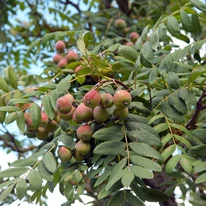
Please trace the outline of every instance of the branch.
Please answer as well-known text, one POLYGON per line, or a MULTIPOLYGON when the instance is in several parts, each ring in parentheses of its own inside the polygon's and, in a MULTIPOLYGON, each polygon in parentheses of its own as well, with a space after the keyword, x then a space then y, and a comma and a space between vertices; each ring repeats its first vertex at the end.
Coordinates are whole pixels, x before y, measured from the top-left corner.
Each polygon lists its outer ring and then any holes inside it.
POLYGON ((61 3, 65 5, 69 4, 73 6, 75 8, 76 8, 79 13, 81 13, 81 11, 78 4, 76 4, 69 0, 66 0, 66 2, 60 0, 61 3))
POLYGON ((116 0, 120 10, 124 13, 127 14, 129 11, 129 1, 127 0, 116 0))

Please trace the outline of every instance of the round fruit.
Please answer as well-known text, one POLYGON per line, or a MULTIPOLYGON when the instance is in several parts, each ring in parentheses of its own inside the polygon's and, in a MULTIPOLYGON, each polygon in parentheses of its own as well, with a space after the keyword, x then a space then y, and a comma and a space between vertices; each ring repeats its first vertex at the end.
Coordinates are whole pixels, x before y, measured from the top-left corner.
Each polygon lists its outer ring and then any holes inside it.
POLYGON ((55 44, 55 48, 57 52, 61 53, 64 52, 64 51, 66 47, 65 43, 62 41, 61 40, 57 41, 57 43, 55 44))
POLYGON ((83 103, 80 103, 76 109, 75 112, 76 118, 78 122, 87 122, 91 120, 92 120, 92 114, 93 116, 92 109, 88 107, 83 103))
POLYGON ((72 119, 73 115, 74 111, 75 113, 76 108, 72 106, 72 108, 69 113, 66 113, 66 114, 58 112, 58 114, 61 120, 62 119, 68 121, 72 119))
POLYGON ((73 62, 78 60, 78 55, 75 51, 71 50, 67 53, 66 58, 68 63, 73 62))
POLYGON ((50 121, 46 126, 47 127, 45 127, 48 133, 55 131, 58 127, 58 123, 54 120, 50 121))
POLYGON ((133 46, 135 45, 131 42, 126 42, 125 45, 128 46, 133 46))
POLYGON ((48 135, 48 132, 43 126, 39 126, 37 129, 36 135, 39 140, 43 140, 47 139, 48 135))
POLYGON ((126 28, 126 24, 125 20, 121 19, 117 19, 116 21, 115 19, 114 25, 116 29, 120 30, 124 30, 126 28))
POLYGON ((109 118, 110 115, 107 109, 100 106, 98 106, 94 108, 93 113, 93 118, 94 118, 96 122, 101 123, 102 123, 106 122, 109 118))
POLYGON ((62 162, 66 162, 71 160, 72 156, 72 151, 68 148, 64 146, 60 146, 57 152, 58 154, 58 156, 62 162))
POLYGON ((75 74, 77 74, 79 70, 80 71, 82 69, 81 65, 80 65, 76 67, 74 71, 75 74))
POLYGON ((113 112, 113 115, 118 118, 118 119, 123 120, 127 118, 128 114, 129 113, 128 108, 121 109, 117 108, 115 108, 113 112))
POLYGON ((76 132, 78 138, 83 141, 90 141, 92 137, 93 132, 91 126, 90 126, 87 124, 83 125, 82 125, 79 127, 78 128, 76 132))
POLYGON ((130 33, 129 37, 132 42, 134 43, 138 40, 139 36, 139 34, 135 32, 131 32, 133 33, 130 33))
POLYGON ((57 63, 58 65, 59 61, 63 59, 63 56, 59 54, 56 54, 55 56, 54 54, 53 61, 56 65, 57 63))
POLYGON ((130 94, 130 93, 125 90, 118 90, 114 95, 113 100, 114 104, 117 108, 122 109, 128 107, 130 105, 132 98, 130 94))
POLYGON ((101 98, 101 97, 98 91, 96 90, 92 90, 88 92, 84 95, 83 100, 83 102, 87 107, 94 108, 100 104, 101 98))
POLYGON ((58 62, 58 66, 59 68, 64 69, 67 65, 67 60, 64 58, 62 59, 58 62))
POLYGON ((113 103, 113 96, 109 93, 102 93, 101 96, 101 106, 105 108, 109 108, 112 107, 113 103))
POLYGON ((59 98, 58 98, 56 103, 56 107, 57 111, 61 113, 66 114, 70 112, 72 108, 72 104, 68 98, 64 96, 63 96, 59 98))
POLYGON ((46 126, 48 124, 49 120, 49 119, 45 112, 42 112, 41 115, 41 125, 46 126))
POLYGON ((90 143, 82 141, 83 140, 79 140, 76 145, 76 148, 77 152, 81 154, 82 155, 86 155, 90 152, 91 148, 90 143))
POLYGON ((74 157, 77 161, 81 161, 85 159, 85 155, 80 154, 75 148, 74 155, 74 157))

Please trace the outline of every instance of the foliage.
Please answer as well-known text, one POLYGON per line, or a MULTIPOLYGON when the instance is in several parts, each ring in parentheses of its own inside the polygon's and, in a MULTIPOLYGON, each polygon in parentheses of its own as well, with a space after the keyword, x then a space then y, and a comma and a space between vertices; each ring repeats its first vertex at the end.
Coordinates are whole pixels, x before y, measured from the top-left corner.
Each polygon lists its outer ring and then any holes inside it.
MULTIPOLYGON (((204 34, 205 28, 205 22, 201 19, 205 16, 206 6, 198 0, 182 1, 182 7, 178 8, 167 1, 136 1, 129 7, 122 3, 128 1, 117 1, 117 8, 109 5, 93 1, 83 1, 89 7, 88 11, 83 11, 80 6, 69 1, 61 4, 54 0, 54 7, 48 8, 56 20, 61 19, 60 25, 48 24, 43 14, 38 9, 38 5, 43 6, 44 0, 35 6, 26 1, 32 9, 29 14, 30 20, 28 27, 17 25, 11 29, 10 35, 4 26, 1 34, 12 44, 8 52, 3 51, 5 65, 0 76, 0 121, 5 132, 1 137, 3 147, 18 152, 20 158, 12 163, 9 168, 0 172, 1 182, 0 201, 10 202, 14 197, 24 201, 46 204, 42 197, 46 197, 46 190, 53 192, 55 187, 59 186, 59 190, 68 200, 67 205, 71 205, 76 199, 81 201, 81 196, 84 192, 95 199, 93 205, 144 205, 145 201, 155 201, 163 205, 172 200, 175 205, 174 190, 178 186, 182 193, 181 199, 186 200, 186 194, 190 194, 189 201, 194 204, 205 204, 205 194, 206 168, 205 151, 206 145, 205 134, 206 120, 205 99, 206 95, 205 76, 205 56, 201 52, 206 42, 204 34), (79 108, 87 93, 96 89, 100 94, 109 93, 114 97, 118 90, 127 91, 131 97, 131 101, 127 99, 126 109, 129 113, 122 117, 115 114, 116 104, 100 113, 100 119, 108 112, 109 116, 103 121, 95 119, 95 114, 88 120, 78 121, 78 118, 60 116, 59 107, 56 106, 57 99, 71 93, 74 99, 70 101, 74 110, 79 108), (83 122, 91 126, 93 133, 89 145, 89 153, 77 156, 77 145, 80 141, 77 135, 77 130, 83 122), (59 64, 52 62, 52 53, 55 49, 55 43, 59 40, 65 41, 66 48, 61 54, 63 59, 67 57, 67 64, 61 68, 59 64), (15 121, 20 132, 32 140, 33 145, 22 142, 9 131, 6 126, 15 121), (44 64, 42 75, 32 75, 25 69, 40 58, 44 64), (73 156, 67 161, 61 160, 58 151, 63 144, 73 156), (115 19, 121 19, 126 22, 127 28, 120 30, 115 27, 115 19), (78 55, 78 59, 68 60, 67 51, 75 51, 78 55), (141 36, 132 43, 129 35, 133 32, 137 32, 141 36), (78 13, 68 15, 70 5, 75 7, 78 13), (176 38, 186 44, 183 48, 176 44, 176 38), (43 120, 42 113, 46 114, 49 120, 43 120), (42 142, 36 147, 35 138, 42 142), (25 47, 19 51, 21 40, 25 47), (92 12, 98 6, 99 12, 92 12), (28 155, 25 153, 32 150, 32 154, 28 155), (19 41, 16 35, 22 36, 19 41), (165 10, 171 14, 163 14, 165 10), (132 46, 128 46, 126 42, 130 42, 132 46), (31 197, 27 191, 32 191, 31 197), (11 41, 14 37, 18 41, 11 41), (14 49, 19 50, 18 55, 14 49), (158 16, 160 9, 162 14, 158 16), (147 9, 150 4, 151 10, 147 9)), ((23 12, 27 4, 17 0, 14 10, 12 1, 5 1, 6 8, 3 12, 16 11, 19 7, 23 12)), ((8 18, 4 18, 4 25, 11 23, 8 18)), ((84 110, 79 114, 85 114, 84 110)), ((5 48, 10 45, 4 44, 5 48)))

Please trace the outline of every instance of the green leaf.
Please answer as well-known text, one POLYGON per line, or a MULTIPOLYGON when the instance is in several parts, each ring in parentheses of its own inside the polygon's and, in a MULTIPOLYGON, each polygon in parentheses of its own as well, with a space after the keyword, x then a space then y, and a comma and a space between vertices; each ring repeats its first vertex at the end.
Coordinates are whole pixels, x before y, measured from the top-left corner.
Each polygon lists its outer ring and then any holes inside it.
POLYGON ((168 124, 166 123, 161 123, 156 125, 153 127, 158 133, 160 133, 168 129, 168 124))
POLYGON ((5 188, 3 187, 8 187, 10 185, 14 183, 16 184, 16 183, 20 178, 21 177, 17 177, 13 179, 2 183, 0 185, 0 189, 5 188))
POLYGON ((147 158, 135 155, 130 155, 130 159, 132 162, 138 166, 140 166, 150 170, 155 171, 161 172, 162 170, 161 166, 157 163, 147 158))
POLYGON ((192 22, 190 18, 187 14, 182 8, 180 11, 181 20, 183 25, 183 26, 186 30, 191 32, 193 29, 193 27, 192 22))
POLYGON ((5 92, 9 92, 9 87, 6 81, 5 81, 1 75, 0 76, 0 89, 1 89, 5 92))
POLYGON ((42 179, 39 173, 34 169, 32 169, 28 175, 27 178, 29 181, 29 182, 34 190, 40 190, 42 186, 42 179))
POLYGON ((135 62, 138 56, 138 54, 133 48, 126 46, 121 45, 120 47, 119 45, 118 51, 118 55, 119 55, 127 59, 133 61, 131 62, 135 62))
POLYGON ((152 62, 154 58, 154 56, 152 48, 150 44, 150 42, 146 41, 148 42, 145 42, 142 49, 140 53, 141 53, 146 60, 151 63, 152 63, 152 62))
POLYGON ((35 103, 34 102, 30 108, 30 113, 32 121, 32 123, 36 129, 40 124, 41 122, 41 110, 39 106, 40 105, 38 105, 35 103))
POLYGON ((25 179, 22 178, 17 182, 16 187, 16 194, 19 200, 23 199, 24 195, 25 196, 27 192, 27 185, 25 179))
POLYGON ((192 143, 188 142, 188 140, 185 140, 187 139, 182 136, 176 135, 174 135, 174 137, 184 144, 189 148, 193 146, 190 144, 192 143))
POLYGON ((57 94, 57 90, 56 89, 52 91, 50 96, 51 104, 54 110, 56 110, 56 102, 58 98, 57 94))
POLYGON ((195 180, 196 185, 197 184, 202 183, 202 182, 206 182, 206 173, 205 173, 201 175, 195 180))
POLYGON ((88 32, 83 36, 85 37, 83 37, 86 48, 91 44, 94 42, 94 37, 92 32, 88 32))
POLYGON ((188 80, 189 83, 194 82, 196 80, 202 75, 206 74, 206 68, 201 66, 198 66, 197 69, 196 69, 193 71, 191 73, 188 80))
POLYGON ((13 189, 15 184, 13 184, 11 185, 4 190, 0 195, 0 201, 3 202, 3 200, 7 197, 9 196, 7 195, 10 195, 13 189))
POLYGON ((144 194, 142 190, 142 187, 139 186, 138 183, 137 183, 134 181, 133 181, 130 186, 134 193, 143 201, 145 201, 146 200, 144 194))
POLYGON ((176 35, 180 35, 180 27, 178 22, 176 18, 172 16, 171 15, 168 19, 167 24, 168 31, 173 35, 176 36, 176 35))
POLYGON ((111 172, 111 169, 113 168, 109 167, 105 167, 104 173, 100 175, 94 185, 94 187, 96 187, 106 180, 109 176, 111 172))
POLYGON ((109 179, 108 183, 105 189, 108 190, 119 180, 121 179, 124 173, 124 170, 122 170, 116 174, 113 178, 109 179))
POLYGON ((55 113, 53 108, 51 104, 50 97, 47 95, 45 95, 42 99, 42 101, 45 113, 46 113, 49 118, 49 119, 53 120, 55 116, 55 113))
POLYGON ((163 162, 165 162, 166 159, 167 161, 167 158, 173 154, 176 149, 176 146, 174 145, 170 145, 169 147, 165 148, 165 149, 161 154, 163 158, 163 162))
POLYGON ((123 175, 121 181, 123 185, 123 186, 127 188, 128 187, 130 187, 130 185, 134 178, 134 174, 131 172, 130 167, 129 169, 128 167, 123 170, 123 175))
POLYGON ((13 112, 9 114, 8 114, 5 119, 5 124, 8 124, 14 122, 16 120, 18 113, 17 112, 13 112))
POLYGON ((98 140, 111 141, 119 141, 123 139, 124 135, 123 131, 122 131, 120 126, 116 125, 106 128, 100 129, 95 132, 92 137, 98 140))
POLYGON ((19 112, 17 117, 16 120, 17 125, 19 129, 23 134, 25 130, 25 121, 24 112, 20 111, 22 112, 19 112))
POLYGON ((150 26, 146 26, 143 30, 141 36, 141 40, 145 42, 146 40, 147 42, 147 35, 149 27, 150 26))
POLYGON ((180 81, 178 75, 177 74, 173 72, 170 72, 169 71, 167 80, 169 85, 172 89, 179 89, 180 85, 180 81))
POLYGON ((8 69, 9 82, 12 87, 12 88, 17 89, 18 83, 18 78, 13 68, 10 66, 8 69))
POLYGON ((82 35, 80 35, 77 41, 77 44, 78 48, 83 55, 84 56, 88 55, 87 54, 87 51, 85 43, 83 38, 82 35))
POLYGON ((186 88, 181 88, 178 92, 178 94, 179 98, 180 98, 189 103, 193 105, 195 105, 197 101, 195 96, 192 91, 190 91, 186 88))
POLYGON ((32 103, 32 100, 26 99, 16 98, 18 99, 11 99, 7 105, 9 106, 12 105, 19 104, 32 103))
POLYGON ((129 147, 135 152, 139 155, 147 157, 151 157, 157 159, 162 160, 162 157, 158 151, 157 151, 149 145, 144 143, 132 142, 133 143, 129 143, 129 147))
POLYGON ((15 161, 12 163, 11 162, 11 166, 19 167, 32 166, 37 162, 37 158, 35 158, 31 156, 30 157, 22 159, 19 159, 15 161))
POLYGON ((67 77, 63 79, 58 83, 56 90, 58 98, 59 97, 64 96, 68 91, 70 87, 70 79, 72 78, 67 77))
POLYGON ((2 106, 4 107, 0 107, 0 113, 1 111, 6 112, 12 112, 21 111, 21 109, 17 107, 11 106, 2 106))
POLYGON ((46 168, 45 164, 41 161, 40 161, 37 167, 38 169, 38 171, 41 177, 46 180, 48 181, 52 181, 53 179, 53 174, 46 168))
POLYGON ((43 161, 47 169, 52 173, 54 173, 56 169, 56 161, 53 154, 51 152, 47 152, 43 157, 43 161))
POLYGON ((30 169, 28 168, 11 168, 4 170, 0 172, 0 177, 17 177, 25 173, 30 169))
POLYGON ((195 166, 193 169, 193 173, 198 173, 206 170, 206 162, 201 162, 196 165, 195 166))
POLYGON ((156 69, 154 68, 150 71, 149 76, 149 82, 152 86, 156 81, 156 75, 157 77, 156 73, 156 69))
POLYGON ((191 147, 188 151, 189 154, 196 155, 201 155, 206 156, 205 152, 206 150, 206 144, 202 145, 199 145, 191 147))
POLYGON ((157 31, 153 31, 151 35, 150 34, 150 38, 149 41, 151 45, 153 50, 157 50, 157 49, 159 45, 159 39, 158 32, 157 31))
POLYGON ((198 9, 204 12, 206 12, 206 5, 202 2, 199 0, 190 0, 191 4, 197 8, 198 9))
POLYGON ((199 19, 197 15, 192 14, 193 31, 195 32, 193 32, 195 40, 200 40, 202 36, 202 27, 201 27, 199 19))
POLYGON ((125 200, 124 191, 119 191, 114 195, 112 196, 108 202, 108 206, 115 206, 120 205, 118 206, 122 205, 125 205, 125 200))
POLYGON ((75 147, 75 143, 73 137, 65 134, 62 134, 56 137, 56 138, 61 141, 64 145, 71 149, 74 149, 75 147))
POLYGON ((138 166, 131 166, 130 169, 133 174, 138 177, 148 179, 152 179, 154 176, 152 172, 148 170, 138 166))
POLYGON ((167 163, 165 169, 167 173, 172 173, 174 169, 179 161, 181 157, 182 156, 178 154, 178 155, 173 156, 167 163))
POLYGON ((188 159, 183 155, 181 155, 180 164, 186 173, 187 172, 189 174, 191 174, 192 170, 192 163, 188 160, 190 159, 188 159))
POLYGON ((123 142, 119 142, 110 141, 101 143, 97 146, 96 146, 93 152, 96 154, 111 155, 116 155, 120 154, 125 150, 126 144, 123 142))

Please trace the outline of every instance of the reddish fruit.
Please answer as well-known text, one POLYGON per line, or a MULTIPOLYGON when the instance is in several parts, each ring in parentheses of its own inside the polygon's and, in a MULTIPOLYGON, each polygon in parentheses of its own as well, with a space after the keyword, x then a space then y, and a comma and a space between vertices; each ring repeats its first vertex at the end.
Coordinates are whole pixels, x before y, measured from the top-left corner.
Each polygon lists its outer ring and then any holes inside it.
POLYGON ((25 118, 27 127, 28 132, 29 131, 36 131, 36 129, 33 124, 31 117, 29 113, 24 113, 25 118))
POLYGON ((71 103, 75 100, 74 99, 73 94, 72 96, 69 92, 68 94, 64 95, 64 97, 68 98, 71 103))
POLYGON ((77 121, 80 122, 87 122, 91 120, 92 118, 92 109, 88 107, 83 103, 81 103, 81 105, 80 103, 76 109, 75 113, 77 121))
POLYGON ((117 19, 116 21, 115 19, 114 25, 116 29, 120 30, 124 30, 126 28, 126 24, 125 20, 121 19, 117 19))
POLYGON ((37 129, 36 135, 39 140, 43 140, 47 139, 48 135, 48 132, 43 126, 39 126, 37 129))
POLYGON ((58 62, 64 58, 62 55, 58 54, 57 54, 55 56, 54 54, 53 61, 56 65, 57 64, 60 63, 58 62))
POLYGON ((58 114, 61 120, 62 119, 68 121, 72 119, 73 117, 73 113, 74 113, 76 108, 72 106, 72 108, 69 113, 64 114, 59 112, 58 113, 58 114))
POLYGON ((126 42, 125 45, 128 46, 133 46, 135 45, 131 42, 126 42))
POLYGON ((101 98, 100 93, 96 90, 92 90, 88 92, 84 95, 83 100, 83 102, 87 107, 94 108, 100 104, 101 98))
POLYGON ((122 109, 128 107, 130 105, 132 98, 130 94, 130 93, 125 90, 118 90, 114 95, 113 100, 114 104, 117 108, 122 109))
POLYGON ((80 65, 79 66, 75 68, 74 73, 77 74, 82 68, 80 65))
POLYGON ((131 32, 133 33, 130 33, 129 37, 132 42, 134 43, 138 40, 139 36, 139 34, 135 32, 131 32))
POLYGON ((93 132, 91 126, 90 126, 87 124, 83 125, 82 125, 79 127, 78 128, 76 132, 78 138, 83 141, 90 141, 92 137, 93 132))
POLYGON ((57 111, 61 113, 66 114, 70 112, 72 108, 72 104, 68 98, 64 96, 63 96, 59 98, 58 98, 56 103, 56 107, 57 111))
POLYGON ((109 118, 110 115, 107 109, 100 106, 98 106, 94 108, 93 113, 93 118, 94 118, 96 122, 101 123, 102 123, 106 122, 109 118))
POLYGON ((113 115, 118 118, 118 119, 123 120, 127 118, 128 114, 129 113, 128 108, 121 109, 117 108, 115 108, 113 112, 113 115))
POLYGON ((75 110, 73 114, 72 119, 75 123, 80 124, 81 122, 82 121, 77 120, 75 111, 77 110, 75 110))
POLYGON ((58 156, 62 162, 66 162, 71 160, 72 156, 72 151, 68 148, 64 146, 60 146, 57 152, 58 154, 58 156))
POLYGON ((71 50, 67 53, 66 58, 68 63, 73 62, 78 60, 78 55, 75 51, 71 50))
POLYGON ((61 40, 57 41, 57 43, 55 44, 55 48, 57 52, 61 53, 64 52, 64 51, 66 47, 65 43, 62 41, 61 40))
POLYGON ((101 106, 105 108, 109 108, 113 106, 113 96, 109 93, 102 93, 101 96, 101 106))
POLYGON ((45 112, 42 112, 41 115, 41 124, 42 126, 46 126, 48 124, 49 120, 49 119, 45 112))
POLYGON ((82 155, 86 155, 90 152, 91 148, 90 143, 82 141, 83 140, 79 140, 76 145, 76 148, 77 152, 81 154, 82 155))
POLYGON ((58 66, 59 68, 64 69, 67 65, 67 60, 64 58, 62 59, 58 62, 58 66))

